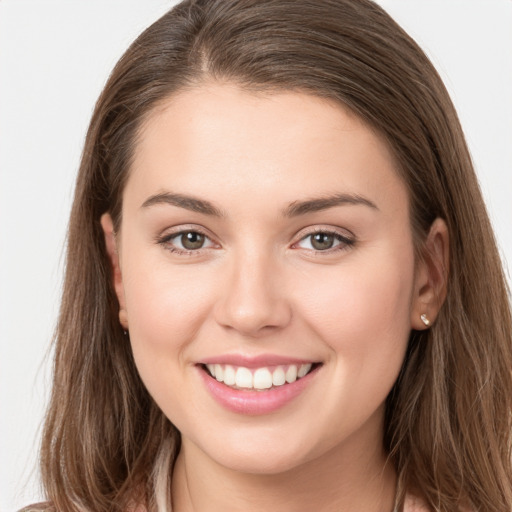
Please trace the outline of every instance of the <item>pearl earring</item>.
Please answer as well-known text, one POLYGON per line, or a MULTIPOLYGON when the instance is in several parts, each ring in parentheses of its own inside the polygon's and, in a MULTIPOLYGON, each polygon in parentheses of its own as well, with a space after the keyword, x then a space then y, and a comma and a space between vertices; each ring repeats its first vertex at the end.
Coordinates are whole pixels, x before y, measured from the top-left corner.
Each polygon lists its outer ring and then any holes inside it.
POLYGON ((431 323, 426 314, 422 314, 420 317, 420 318, 426 327, 428 327, 432 324, 431 323))

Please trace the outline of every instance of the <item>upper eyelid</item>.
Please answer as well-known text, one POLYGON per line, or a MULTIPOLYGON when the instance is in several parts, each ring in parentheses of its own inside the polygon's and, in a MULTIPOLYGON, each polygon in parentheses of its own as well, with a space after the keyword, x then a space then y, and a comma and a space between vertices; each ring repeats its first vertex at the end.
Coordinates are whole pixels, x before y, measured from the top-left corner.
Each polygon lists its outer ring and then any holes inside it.
POLYGON ((214 246, 219 244, 214 239, 202 230, 197 228, 191 229, 181 228, 174 231, 170 232, 157 236, 155 240, 156 244, 161 246, 167 250, 178 255, 199 256, 206 251, 217 248, 214 246), (174 239, 185 233, 189 233, 190 232, 195 232, 201 234, 209 241, 211 245, 194 249, 180 248, 174 244, 174 239))
POLYGON ((356 238, 354 234, 350 231, 345 228, 330 226, 313 226, 304 228, 299 231, 296 236, 297 242, 308 236, 318 233, 323 233, 335 235, 348 239, 352 240, 356 238))
POLYGON ((322 255, 326 257, 353 247, 356 242, 356 238, 354 234, 347 230, 343 229, 344 233, 339 231, 343 228, 323 227, 315 226, 305 232, 301 230, 292 244, 291 248, 296 250, 303 249, 318 255, 322 255), (309 237, 318 233, 322 233, 334 236, 341 243, 328 249, 322 250, 304 248, 298 247, 300 243, 309 237))
MULTIPOLYGON (((354 242, 356 238, 354 234, 345 228, 330 226, 315 225, 303 228, 294 235, 292 245, 296 244, 307 237, 319 233, 325 233, 340 237, 354 242)), ((180 225, 172 227, 168 227, 155 237, 156 242, 160 242, 160 243, 166 239, 170 239, 178 236, 183 233, 192 232, 197 232, 209 239, 213 244, 222 244, 218 240, 216 236, 212 235, 210 231, 203 227, 198 225, 191 224, 189 225, 180 225)))
POLYGON ((184 233, 191 232, 196 232, 206 237, 212 241, 215 241, 215 237, 210 233, 210 231, 200 226, 194 225, 179 225, 172 227, 168 227, 163 230, 155 237, 156 241, 160 241, 166 238, 172 238, 184 233))

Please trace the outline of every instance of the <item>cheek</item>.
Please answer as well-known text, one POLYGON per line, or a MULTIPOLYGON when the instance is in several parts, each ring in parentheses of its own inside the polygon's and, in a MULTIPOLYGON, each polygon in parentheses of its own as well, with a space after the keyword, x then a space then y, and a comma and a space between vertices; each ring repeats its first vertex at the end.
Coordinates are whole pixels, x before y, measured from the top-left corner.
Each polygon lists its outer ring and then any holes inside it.
POLYGON ((191 331, 196 318, 203 313, 207 290, 196 287, 194 282, 189 280, 178 272, 170 276, 155 270, 145 275, 140 275, 140 279, 132 281, 127 287, 126 299, 130 322, 130 331, 141 333, 145 338, 154 339, 156 343, 162 336, 167 343, 172 338, 180 339, 187 338, 187 332, 191 331))
POLYGON ((299 292, 304 298, 302 302, 302 315, 337 356, 354 364, 384 366, 390 363, 400 366, 410 332, 410 318, 412 295, 414 280, 414 261, 412 251, 406 251, 402 253, 391 253, 378 258, 354 260, 354 266, 348 259, 346 264, 333 271, 316 276, 314 288, 302 282, 303 289, 299 292))
POLYGON ((379 265, 358 261, 357 268, 340 267, 336 275, 316 276, 314 293, 307 293, 307 286, 303 285, 302 316, 307 323, 307 329, 328 348, 329 356, 325 370, 329 375, 330 386, 326 388, 322 399, 325 410, 335 411, 329 421, 336 425, 336 429, 325 436, 325 443, 335 443, 340 431, 348 433, 362 425, 375 414, 382 416, 383 405, 398 375, 403 362, 410 332, 410 315, 414 270, 412 255, 411 258, 395 257, 380 260, 379 265))
POLYGON ((166 415, 177 425, 186 425, 189 420, 201 416, 196 404, 200 403, 190 391, 186 393, 187 400, 183 401, 184 389, 194 390, 190 377, 190 366, 189 347, 193 347, 194 341, 208 314, 210 308, 212 287, 203 286, 205 276, 198 270, 192 270, 191 266, 170 270, 168 265, 144 265, 137 259, 131 275, 125 286, 126 302, 129 320, 130 340, 135 362, 140 376, 150 394, 166 415))
POLYGON ((164 374, 169 373, 169 365, 180 364, 184 361, 184 353, 208 315, 211 305, 215 284, 212 280, 212 271, 188 265, 172 267, 161 255, 143 254, 134 252, 124 261, 123 280, 129 323, 130 336, 135 359, 141 373, 156 374, 159 367, 164 374))

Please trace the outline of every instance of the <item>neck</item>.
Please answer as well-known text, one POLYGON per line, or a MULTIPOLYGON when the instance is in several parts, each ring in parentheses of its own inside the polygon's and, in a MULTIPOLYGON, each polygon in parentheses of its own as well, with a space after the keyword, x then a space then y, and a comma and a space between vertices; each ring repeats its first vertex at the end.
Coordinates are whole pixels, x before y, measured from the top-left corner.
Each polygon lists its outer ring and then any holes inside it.
POLYGON ((396 481, 396 474, 391 464, 386 462, 386 456, 380 444, 370 451, 367 446, 336 447, 319 457, 279 474, 247 474, 219 465, 192 443, 184 440, 174 469, 172 494, 173 498, 173 512, 219 512, 232 511, 249 512, 265 510, 276 512, 295 512, 299 510, 314 510, 320 512, 344 511, 389 512, 393 510, 396 481))

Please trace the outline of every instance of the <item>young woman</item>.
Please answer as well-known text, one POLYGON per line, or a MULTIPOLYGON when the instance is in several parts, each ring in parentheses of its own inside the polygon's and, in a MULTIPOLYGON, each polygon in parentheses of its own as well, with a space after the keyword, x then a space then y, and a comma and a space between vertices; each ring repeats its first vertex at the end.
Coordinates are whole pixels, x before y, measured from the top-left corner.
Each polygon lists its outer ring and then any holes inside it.
POLYGON ((119 61, 97 104, 86 141, 70 223, 65 288, 56 340, 54 389, 42 440, 42 473, 50 511, 207 511, 226 510, 331 511, 468 510, 509 511, 512 506, 511 432, 512 352, 510 307, 495 242, 457 117, 443 84, 423 52, 378 6, 366 0, 192 0, 183 2, 146 30, 119 61))

